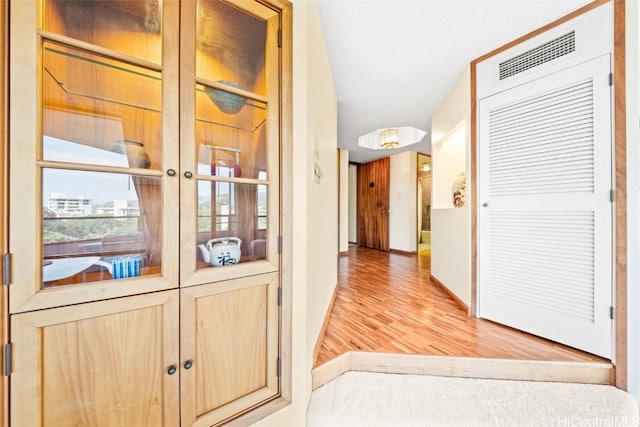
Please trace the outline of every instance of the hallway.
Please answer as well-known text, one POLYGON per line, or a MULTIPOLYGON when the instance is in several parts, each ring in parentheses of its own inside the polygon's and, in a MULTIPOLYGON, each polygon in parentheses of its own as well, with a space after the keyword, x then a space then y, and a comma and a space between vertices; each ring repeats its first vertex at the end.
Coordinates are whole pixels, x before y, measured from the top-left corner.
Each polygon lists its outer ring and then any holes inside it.
POLYGON ((470 317, 440 286, 430 280, 430 255, 403 255, 351 246, 348 255, 339 258, 338 279, 335 303, 314 366, 319 366, 347 351, 364 351, 394 353, 509 359, 586 362, 604 362, 601 358, 485 320, 470 317))

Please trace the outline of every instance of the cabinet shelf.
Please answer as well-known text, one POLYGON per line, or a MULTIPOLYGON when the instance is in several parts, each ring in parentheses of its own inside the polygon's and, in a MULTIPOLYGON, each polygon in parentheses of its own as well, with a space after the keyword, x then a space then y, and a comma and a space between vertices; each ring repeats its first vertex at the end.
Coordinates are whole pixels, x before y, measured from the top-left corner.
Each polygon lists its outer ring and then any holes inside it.
MULTIPOLYGON (((95 113, 111 116, 118 116, 120 112, 112 106, 139 109, 155 113, 162 113, 161 87, 163 78, 159 72, 79 49, 46 42, 44 50, 44 71, 54 86, 60 89, 62 93, 45 91, 47 104, 58 108, 84 111, 93 109, 95 113)), ((249 97, 247 91, 237 90, 230 86, 215 82, 212 86, 219 90, 224 90, 237 96, 247 95, 243 110, 234 115, 222 113, 207 96, 206 85, 199 83, 196 88, 196 98, 205 103, 201 114, 194 118, 197 122, 255 133, 266 121, 266 105, 257 94, 249 97)))

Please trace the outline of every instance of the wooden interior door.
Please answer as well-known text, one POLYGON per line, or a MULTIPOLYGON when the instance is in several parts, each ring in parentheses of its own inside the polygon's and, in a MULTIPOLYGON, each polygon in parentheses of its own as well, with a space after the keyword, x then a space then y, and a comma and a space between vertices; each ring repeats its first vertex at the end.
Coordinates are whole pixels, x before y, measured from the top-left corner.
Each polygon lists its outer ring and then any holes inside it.
POLYGON ((12 316, 12 335, 13 371, 11 375, 11 412, 12 426, 68 426, 89 425, 112 426, 179 426, 179 371, 175 368, 172 375, 169 370, 172 365, 177 369, 178 357, 178 291, 175 290, 27 313, 12 316))
POLYGON ((359 165, 358 170, 358 245, 369 248, 389 251, 389 179, 390 157, 382 159, 359 165))
POLYGON ((181 348, 182 426, 209 426, 218 424, 274 397, 279 395, 278 374, 278 273, 272 273, 183 289, 181 301, 181 348))

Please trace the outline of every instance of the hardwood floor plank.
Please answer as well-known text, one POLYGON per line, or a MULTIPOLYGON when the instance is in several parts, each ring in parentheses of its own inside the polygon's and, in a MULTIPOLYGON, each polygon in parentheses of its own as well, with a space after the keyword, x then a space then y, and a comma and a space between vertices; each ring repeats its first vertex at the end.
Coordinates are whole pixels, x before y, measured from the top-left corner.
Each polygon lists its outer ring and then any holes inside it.
POLYGON ((337 292, 334 307, 321 343, 315 366, 321 365, 349 351, 358 351, 505 359, 586 362, 606 362, 602 358, 489 321, 470 317, 448 293, 430 279, 430 257, 426 255, 414 255, 398 254, 350 246, 348 256, 340 257, 339 264, 337 292))

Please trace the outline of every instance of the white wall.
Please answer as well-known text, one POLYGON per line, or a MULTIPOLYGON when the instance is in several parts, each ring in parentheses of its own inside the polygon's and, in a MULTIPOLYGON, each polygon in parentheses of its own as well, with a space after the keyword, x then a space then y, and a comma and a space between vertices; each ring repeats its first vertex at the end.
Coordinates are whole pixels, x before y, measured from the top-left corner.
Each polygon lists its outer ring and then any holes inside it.
POLYGON ((349 165, 349 172, 348 207, 348 221, 349 225, 348 236, 348 242, 357 243, 357 172, 358 170, 356 165, 349 165))
POLYGON ((389 248, 409 252, 417 252, 417 153, 412 151, 406 151, 390 157, 389 220, 389 248))
POLYGON ((471 193, 470 154, 470 135, 467 131, 470 127, 470 67, 467 66, 456 84, 446 98, 438 107, 432 117, 432 183, 433 201, 431 215, 431 274, 442 283, 468 306, 471 300, 471 248, 470 203, 471 193), (452 180, 462 171, 466 171, 466 203, 464 207, 454 208, 452 200, 452 180))
POLYGON ((309 35, 307 50, 312 53, 308 57, 307 82, 308 82, 307 115, 308 124, 307 140, 313 144, 307 151, 307 165, 311 170, 316 165, 321 168, 322 178, 318 183, 310 173, 306 176, 307 188, 307 299, 307 353, 308 373, 311 369, 313 351, 333 293, 337 283, 338 229, 338 179, 337 144, 337 101, 329 62, 316 3, 310 1, 308 25, 309 35))
POLYGON ((339 252, 348 252, 349 232, 349 151, 340 149, 339 152, 339 205, 339 252))
POLYGON ((292 404, 255 424, 261 427, 296 427, 306 425, 306 410, 311 391, 311 374, 313 349, 331 297, 337 283, 337 251, 338 247, 337 202, 337 106, 334 87, 315 0, 294 0, 293 17, 293 195, 293 292, 292 331, 293 347, 292 404), (323 177, 317 184, 313 178, 314 163, 320 167, 323 177))
POLYGON ((467 136, 466 127, 463 121, 448 135, 441 139, 432 146, 433 158, 437 159, 432 167, 432 208, 438 209, 445 208, 453 208, 452 185, 454 181, 459 175, 467 170, 466 162, 467 156, 467 136))
POLYGON ((625 4, 626 10, 626 40, 627 138, 627 242, 627 324, 628 334, 627 343, 628 349, 627 353, 628 371, 627 376, 628 390, 638 400, 640 400, 640 243, 640 174, 640 150, 638 124, 640 117, 639 109, 640 99, 640 86, 638 80, 640 69, 640 45, 638 41, 640 37, 639 25, 640 19, 640 11, 637 0, 627 0, 625 4))
POLYGON ((468 225, 470 221, 470 210, 463 208, 452 208, 448 209, 432 209, 431 214, 432 227, 431 234, 431 274, 435 277, 468 306, 471 298, 470 277, 470 248, 469 241, 470 235, 468 225))

